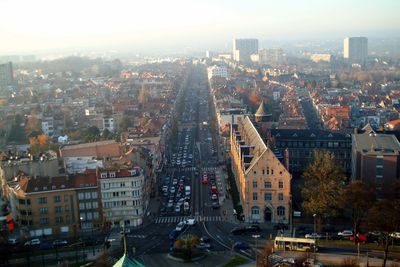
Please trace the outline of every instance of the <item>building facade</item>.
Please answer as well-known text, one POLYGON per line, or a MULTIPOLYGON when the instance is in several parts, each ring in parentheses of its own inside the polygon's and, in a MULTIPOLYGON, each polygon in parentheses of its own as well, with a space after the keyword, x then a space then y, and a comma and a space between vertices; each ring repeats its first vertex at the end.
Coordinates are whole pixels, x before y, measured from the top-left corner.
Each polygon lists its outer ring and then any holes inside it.
POLYGON ((286 223, 290 221, 291 207, 291 175, 277 158, 271 149, 266 145, 253 124, 247 116, 231 127, 230 141, 231 147, 231 154, 232 170, 234 174, 244 212, 244 218, 246 222, 273 223, 277 223, 281 222, 286 223))
POLYGON ((262 65, 268 65, 275 66, 279 65, 283 63, 283 50, 279 48, 272 48, 268 49, 262 49, 258 52, 259 58, 259 64, 262 65))
POLYGON ((339 166, 341 166, 347 175, 350 175, 351 169, 351 135, 341 133, 322 130, 296 129, 271 129, 266 137, 270 145, 278 149, 283 155, 286 148, 288 149, 289 155, 289 170, 295 177, 300 175, 308 166, 313 161, 313 150, 326 150, 332 152, 339 166))
POLYGON ((344 58, 348 60, 348 62, 353 64, 354 63, 358 64, 365 65, 368 54, 368 39, 365 37, 349 37, 344 39, 344 45, 343 54, 344 58))
POLYGON ((9 63, 0 64, 0 88, 5 88, 9 86, 13 86, 14 85, 13 68, 13 67, 11 62, 7 62, 9 63))
POLYGON ((379 196, 390 193, 392 185, 398 178, 400 174, 400 166, 399 162, 400 158, 400 144, 395 135, 385 134, 378 134, 372 131, 367 131, 363 133, 357 133, 352 135, 352 180, 363 180, 376 188, 376 192, 379 196))
POLYGON ((239 62, 250 63, 251 61, 251 55, 254 54, 258 53, 258 39, 233 39, 233 58, 234 60, 239 62))
POLYGON ((143 220, 145 206, 143 202, 145 181, 143 173, 141 169, 137 167, 132 168, 121 169, 109 168, 98 169, 97 178, 98 176, 102 204, 104 221, 108 223, 110 226, 119 227, 129 227, 141 225, 143 220))

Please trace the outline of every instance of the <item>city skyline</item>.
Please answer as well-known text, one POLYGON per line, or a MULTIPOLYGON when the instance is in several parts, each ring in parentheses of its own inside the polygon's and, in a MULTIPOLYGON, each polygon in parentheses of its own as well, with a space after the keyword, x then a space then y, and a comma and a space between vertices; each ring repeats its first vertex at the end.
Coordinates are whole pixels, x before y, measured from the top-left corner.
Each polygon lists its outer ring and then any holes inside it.
POLYGON ((188 3, 178 0, 165 2, 159 1, 132 3, 122 0, 114 1, 112 6, 106 1, 86 1, 82 3, 75 1, 53 3, 47 0, 33 2, 21 0, 17 1, 2 0, 0 4, 2 10, 14 10, 19 12, 6 12, 3 16, 3 21, 9 21, 0 25, 0 34, 5 41, 0 46, 0 54, 15 53, 49 50, 63 50, 83 48, 100 48, 130 47, 134 50, 151 50, 157 48, 161 42, 166 49, 173 47, 177 49, 188 47, 199 49, 211 48, 228 49, 232 38, 252 38, 277 40, 343 38, 348 36, 387 37, 396 37, 400 29, 400 20, 395 16, 400 7, 399 1, 388 0, 378 2, 372 1, 330 1, 321 3, 317 1, 286 1, 279 3, 268 1, 254 1, 252 5, 241 1, 219 1, 215 3, 211 1, 193 2, 188 3))

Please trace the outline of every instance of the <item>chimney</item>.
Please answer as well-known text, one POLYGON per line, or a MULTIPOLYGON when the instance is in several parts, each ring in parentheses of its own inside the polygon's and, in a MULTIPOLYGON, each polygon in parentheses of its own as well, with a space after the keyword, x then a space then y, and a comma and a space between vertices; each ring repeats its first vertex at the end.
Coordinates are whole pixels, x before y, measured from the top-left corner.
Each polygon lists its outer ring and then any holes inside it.
POLYGON ((285 148, 284 153, 284 163, 285 167, 287 170, 288 172, 289 170, 289 153, 288 148, 285 148))

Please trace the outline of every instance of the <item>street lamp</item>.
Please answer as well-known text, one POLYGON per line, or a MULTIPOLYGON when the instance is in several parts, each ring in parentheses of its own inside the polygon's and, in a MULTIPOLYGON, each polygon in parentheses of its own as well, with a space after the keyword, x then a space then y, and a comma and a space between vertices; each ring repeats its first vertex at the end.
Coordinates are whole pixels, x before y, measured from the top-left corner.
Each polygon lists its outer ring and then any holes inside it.
POLYGON ((261 236, 259 234, 255 234, 251 236, 254 238, 255 238, 255 249, 256 263, 256 267, 257 265, 257 239, 261 236))
POLYGON ((316 218, 317 214, 314 213, 313 215, 314 219, 314 239, 315 243, 314 244, 314 249, 313 247, 314 251, 314 261, 316 258, 316 218))

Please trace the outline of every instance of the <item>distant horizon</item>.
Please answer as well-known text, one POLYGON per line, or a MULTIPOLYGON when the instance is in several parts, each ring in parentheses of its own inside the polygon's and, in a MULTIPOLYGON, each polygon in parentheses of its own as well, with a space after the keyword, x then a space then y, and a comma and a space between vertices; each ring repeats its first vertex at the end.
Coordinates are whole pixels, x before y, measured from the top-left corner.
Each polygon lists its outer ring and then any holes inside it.
POLYGON ((214 0, 192 1, 177 0, 163 1, 159 0, 143 1, 116 0, 112 2, 100 0, 77 0, 61 1, 41 0, 34 1, 24 0, 0 0, 0 9, 7 12, 3 12, 0 25, 0 35, 2 39, 0 46, 0 54, 42 53, 41 51, 93 49, 114 49, 118 47, 130 46, 139 53, 155 50, 162 51, 173 49, 178 50, 192 47, 197 50, 217 49, 228 49, 232 38, 247 37, 268 40, 341 39, 350 36, 381 37, 400 36, 400 19, 397 13, 400 8, 400 0, 383 0, 379 1, 369 0, 328 0, 324 1, 314 0, 301 1, 289 0, 276 1, 270 0, 256 0, 249 2, 238 0, 214 0))

